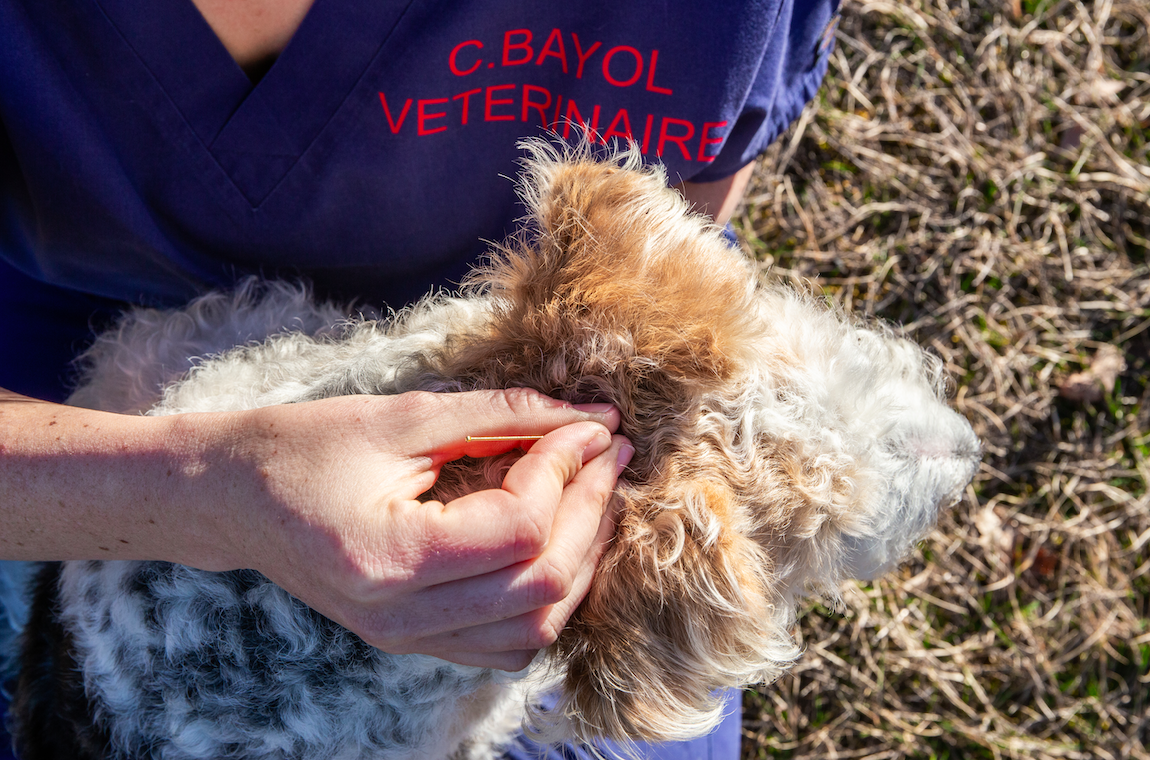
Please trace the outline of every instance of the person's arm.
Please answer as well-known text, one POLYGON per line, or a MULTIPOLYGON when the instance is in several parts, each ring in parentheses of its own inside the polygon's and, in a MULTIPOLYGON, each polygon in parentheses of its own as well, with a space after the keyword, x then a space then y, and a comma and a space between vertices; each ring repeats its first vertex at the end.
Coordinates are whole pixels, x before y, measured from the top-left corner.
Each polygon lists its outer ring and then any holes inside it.
POLYGON ((526 666, 536 650, 551 643, 588 588, 593 570, 614 529, 607 505, 619 471, 631 452, 624 438, 609 434, 618 426, 618 411, 597 407, 578 409, 525 390, 342 398, 238 412, 151 417, 110 414, 46 403, 0 390, 0 557, 15 559, 144 559, 173 561, 208 570, 255 568, 309 605, 387 652, 423 652, 456 662, 515 670, 526 666), (446 504, 418 502, 445 462, 463 455, 482 456, 505 451, 516 444, 464 442, 467 435, 546 434, 512 467, 501 490, 481 491, 446 504))
POLYGON ((701 183, 683 182, 676 186, 690 204, 694 211, 711 216, 718 225, 726 225, 741 202, 756 164, 752 163, 745 166, 736 173, 718 181, 701 183))

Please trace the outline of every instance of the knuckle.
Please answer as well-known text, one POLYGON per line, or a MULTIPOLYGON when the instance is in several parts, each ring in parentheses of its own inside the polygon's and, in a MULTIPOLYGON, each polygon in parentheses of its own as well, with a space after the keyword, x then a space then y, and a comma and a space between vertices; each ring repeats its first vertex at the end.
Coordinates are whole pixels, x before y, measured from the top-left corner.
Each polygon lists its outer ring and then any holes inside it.
POLYGON ((513 388, 501 391, 502 398, 510 411, 516 416, 532 415, 549 404, 552 401, 539 392, 525 388, 513 388))
POLYGON ((330 542, 331 550, 337 557, 337 575, 330 585, 340 589, 344 598, 353 601, 368 601, 387 586, 388 568, 375 553, 362 547, 353 547, 333 535, 324 537, 330 542))
POLYGON ((582 497, 590 504, 600 507, 604 507, 614 494, 618 479, 610 468, 599 468, 598 471, 592 470, 582 485, 582 497))
POLYGON ((552 527, 551 516, 546 510, 531 508, 516 515, 514 535, 515 547, 515 555, 518 560, 530 559, 540 556, 548 546, 552 527))
POLYGON ((423 620, 402 604, 394 604, 393 599, 391 584, 380 580, 376 571, 360 575, 357 583, 355 592, 349 595, 346 607, 349 611, 347 617, 351 622, 347 627, 371 646, 393 654, 408 654, 412 646, 424 635, 426 627, 423 620))
POLYGON ((380 611, 370 614, 366 619, 363 631, 359 632, 364 641, 374 647, 391 654, 408 654, 414 637, 409 625, 402 616, 385 611, 380 611))
POLYGON ((565 599, 571 592, 574 586, 574 573, 560 563, 547 559, 542 559, 534 564, 532 571, 532 577, 529 583, 529 599, 533 607, 539 608, 555 604, 565 599))
POLYGON ((419 419, 425 419, 432 415, 443 401, 437 394, 426 391, 409 391, 393 397, 393 402, 397 405, 399 414, 409 415, 419 419))
POLYGON ((553 645, 558 641, 561 630, 554 622, 545 617, 531 626, 527 632, 525 647, 532 650, 544 649, 553 645))

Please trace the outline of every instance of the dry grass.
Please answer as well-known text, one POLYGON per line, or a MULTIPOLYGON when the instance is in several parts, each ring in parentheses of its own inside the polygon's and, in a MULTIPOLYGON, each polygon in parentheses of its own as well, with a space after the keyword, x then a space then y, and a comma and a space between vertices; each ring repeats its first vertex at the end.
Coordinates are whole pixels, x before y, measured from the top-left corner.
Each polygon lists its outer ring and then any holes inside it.
POLYGON ((1150 156, 1150 4, 1143 0, 965 0, 847 0, 830 72, 819 99, 762 162, 740 223, 753 252, 777 273, 807 280, 846 307, 904 324, 911 335, 946 358, 957 382, 956 404, 984 440, 985 461, 963 504, 950 513, 901 573, 878 583, 846 589, 842 610, 810 610, 799 627, 807 653, 792 675, 745 698, 745 758, 1150 758, 1150 402, 1150 156))

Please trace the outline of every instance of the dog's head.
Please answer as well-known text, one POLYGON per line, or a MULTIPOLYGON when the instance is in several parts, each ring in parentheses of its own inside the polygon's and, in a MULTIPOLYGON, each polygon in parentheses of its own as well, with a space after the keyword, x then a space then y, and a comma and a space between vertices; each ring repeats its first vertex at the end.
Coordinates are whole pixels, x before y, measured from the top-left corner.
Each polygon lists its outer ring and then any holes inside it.
POLYGON ((532 143, 523 195, 533 217, 527 233, 502 248, 476 282, 496 303, 491 332, 457 351, 446 371, 468 388, 525 386, 571 402, 610 401, 622 411, 622 427, 637 449, 615 495, 621 504, 617 535, 601 564, 592 588, 553 649, 553 661, 566 674, 560 705, 542 721, 565 735, 663 740, 701 734, 722 718, 714 690, 773 680, 799 655, 791 634, 796 596, 811 592, 831 593, 849 577, 872 577, 892 567, 933 526, 938 510, 956 501, 976 466, 980 448, 968 424, 941 401, 942 374, 939 362, 882 327, 864 327, 809 297, 763 282, 755 269, 705 218, 691 214, 659 169, 643 168, 636 150, 598 161, 584 149, 562 155, 541 143, 532 143))

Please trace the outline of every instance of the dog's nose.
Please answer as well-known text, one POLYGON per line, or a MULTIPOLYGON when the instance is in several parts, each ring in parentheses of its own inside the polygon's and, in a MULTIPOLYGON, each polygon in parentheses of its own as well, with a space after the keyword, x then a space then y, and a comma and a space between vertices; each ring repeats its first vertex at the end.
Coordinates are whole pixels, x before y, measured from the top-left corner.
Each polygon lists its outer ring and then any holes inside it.
POLYGON ((884 491, 876 501, 877 507, 864 522, 866 533, 844 536, 848 568, 853 577, 863 580, 873 579, 893 568, 909 551, 915 543, 925 538, 935 523, 939 512, 956 504, 976 471, 981 457, 980 444, 969 424, 961 415, 939 404, 928 413, 902 420, 884 436, 880 450, 875 452, 877 469, 886 476, 884 491))

